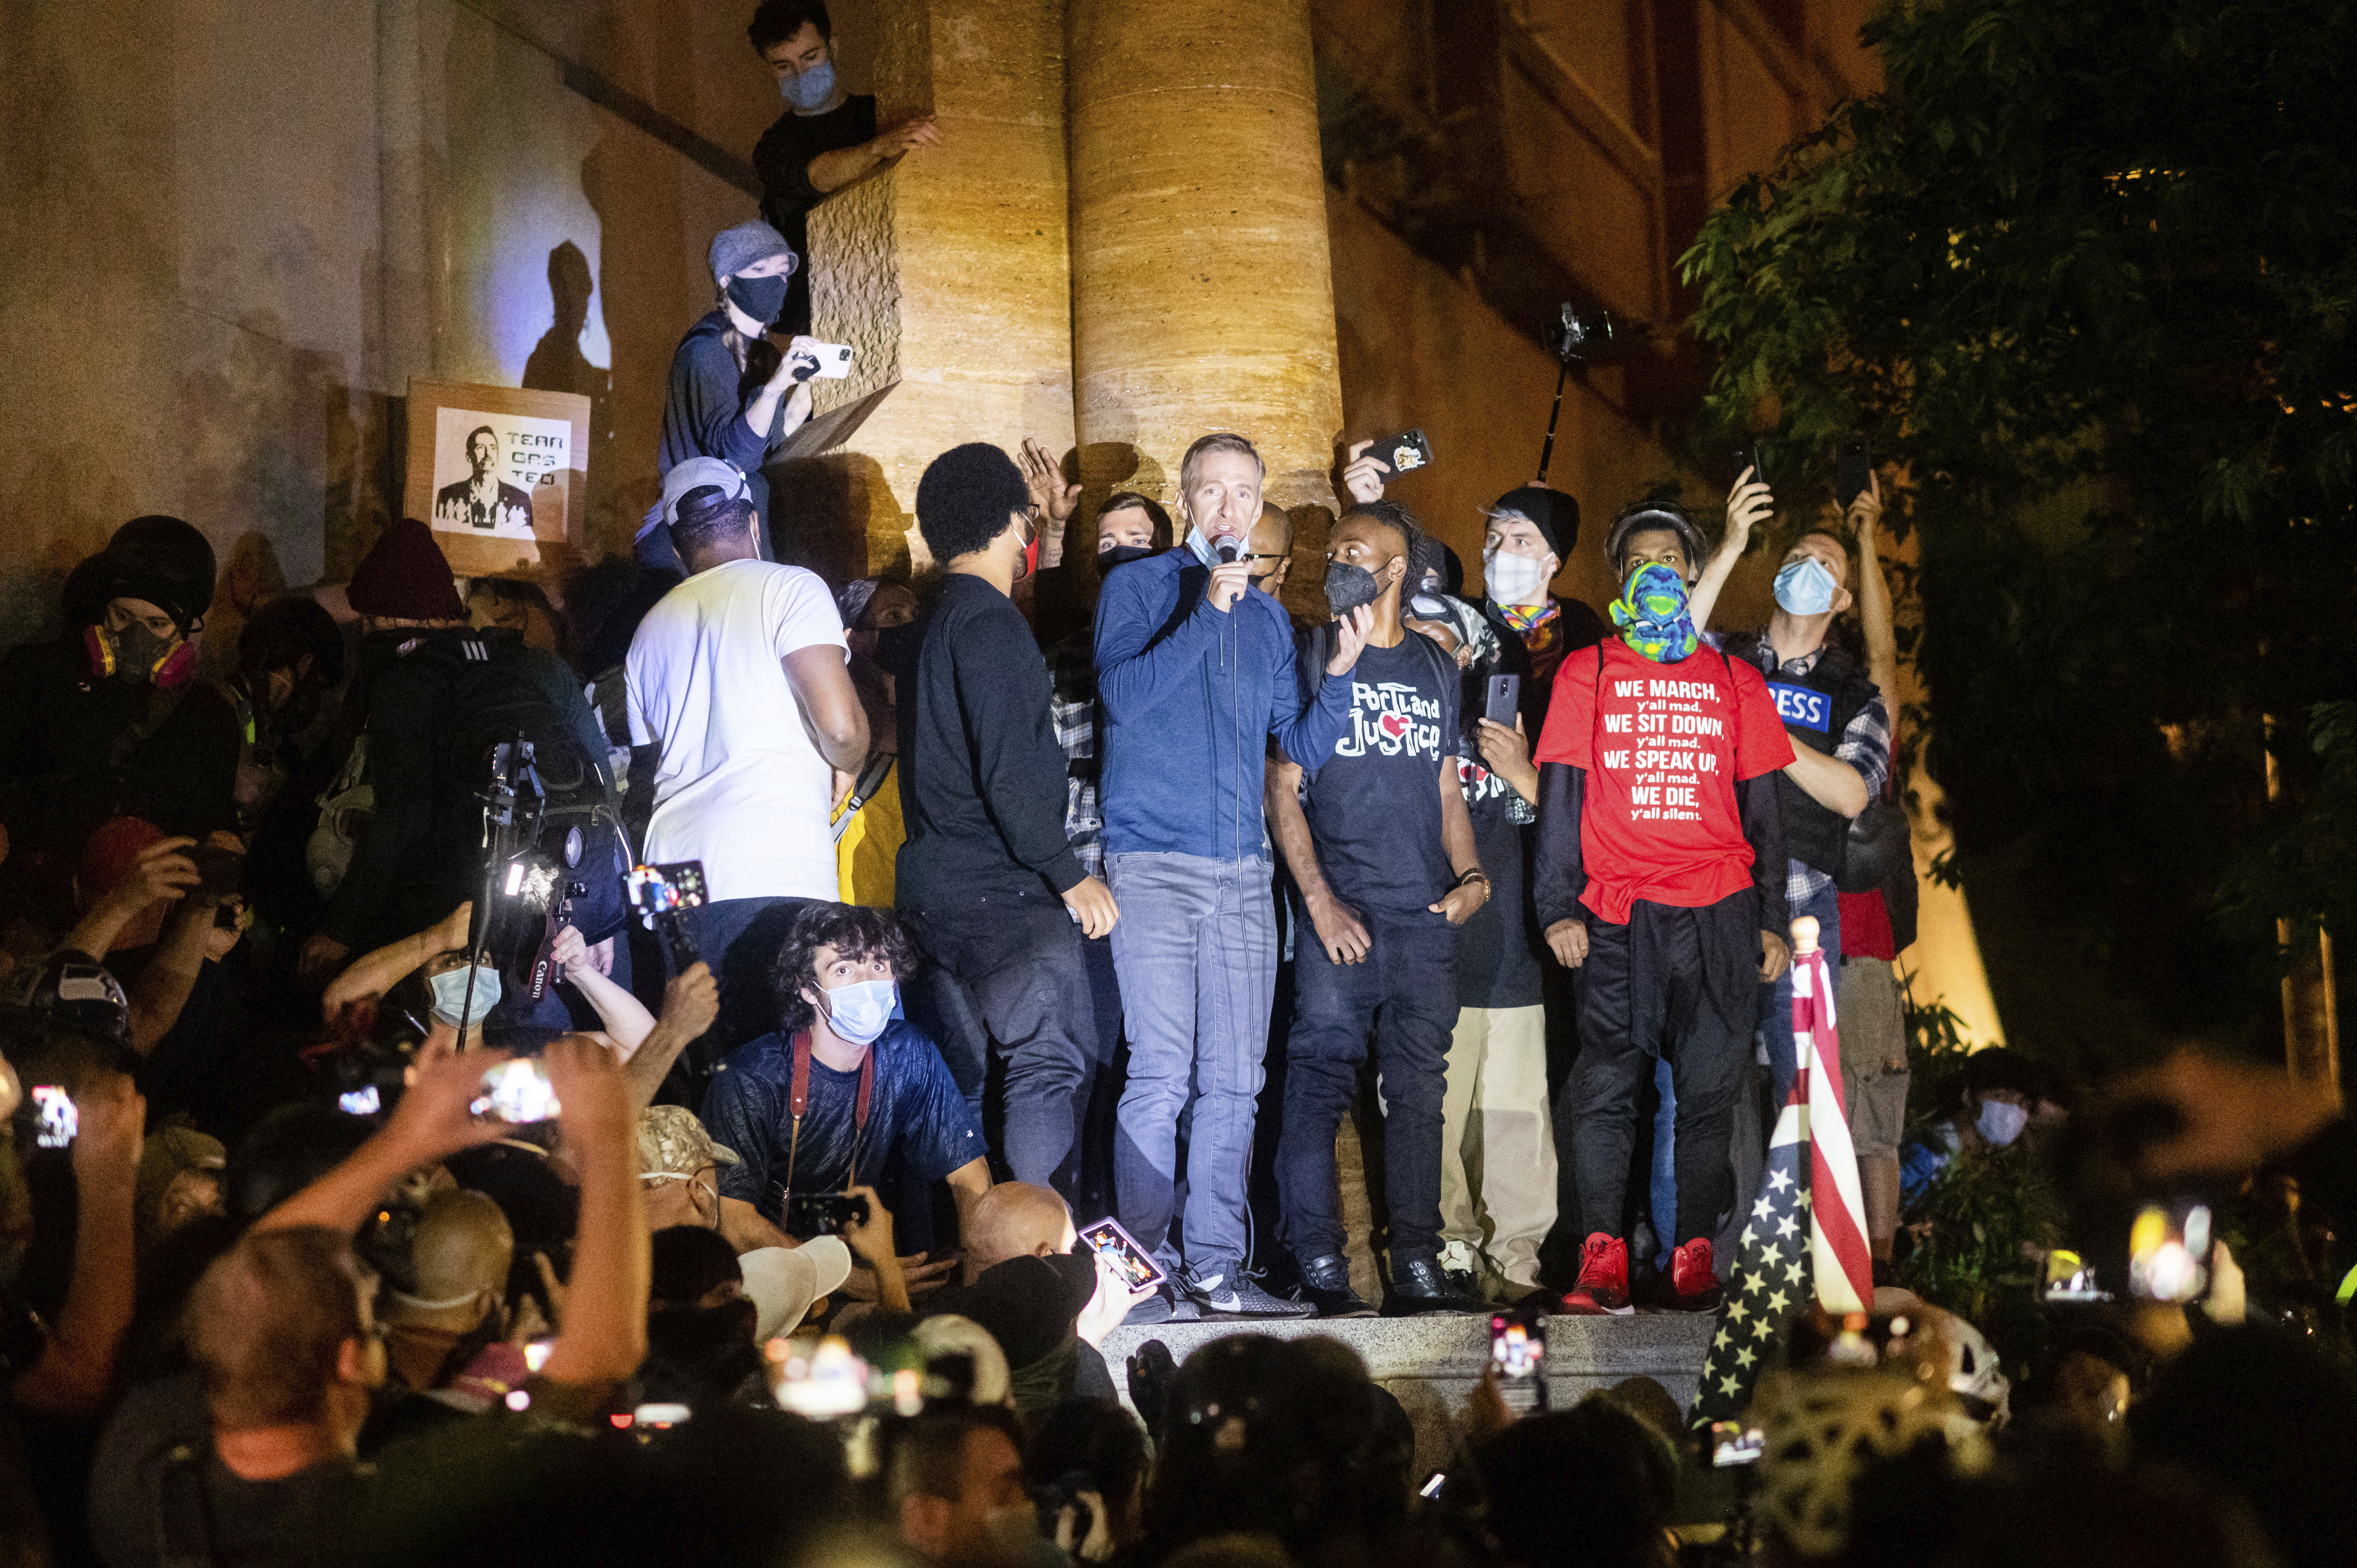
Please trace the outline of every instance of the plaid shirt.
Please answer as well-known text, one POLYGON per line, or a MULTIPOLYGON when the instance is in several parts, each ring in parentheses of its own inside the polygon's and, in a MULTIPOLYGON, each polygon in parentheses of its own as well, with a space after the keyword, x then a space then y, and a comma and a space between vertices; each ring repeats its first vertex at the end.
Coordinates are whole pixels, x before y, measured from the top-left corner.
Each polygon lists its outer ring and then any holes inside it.
MULTIPOLYGON (((1878 693, 1851 721, 1832 755, 1858 772, 1866 784, 1869 801, 1880 798, 1889 780, 1891 758, 1891 734, 1887 700, 1878 693)), ((1787 898, 1793 908, 1823 893, 1834 882, 1831 875, 1794 859, 1788 864, 1787 898)), ((1773 648, 1762 638, 1759 645, 1759 664, 1768 676, 1803 679, 1812 672, 1824 649, 1776 664, 1773 648)))
POLYGON ((1088 875, 1102 877, 1103 869, 1103 821, 1098 800, 1098 769, 1095 753, 1096 715, 1094 701, 1069 701, 1060 698, 1051 702, 1051 716, 1057 738, 1068 759, 1066 830, 1073 850, 1088 875))

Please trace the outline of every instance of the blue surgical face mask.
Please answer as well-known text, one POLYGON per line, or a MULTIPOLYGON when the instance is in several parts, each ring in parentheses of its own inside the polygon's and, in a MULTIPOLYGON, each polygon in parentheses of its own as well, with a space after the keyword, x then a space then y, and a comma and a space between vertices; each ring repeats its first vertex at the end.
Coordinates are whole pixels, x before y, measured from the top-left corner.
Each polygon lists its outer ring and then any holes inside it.
POLYGON ((2025 1107, 2002 1101, 1988 1101, 1982 1105, 1975 1118, 1975 1125, 1982 1137, 1995 1147, 2007 1147, 2016 1141, 2026 1127, 2029 1113, 2025 1107))
POLYGON ((480 1023, 501 998, 501 980, 497 970, 489 966, 467 965, 427 977, 427 983, 431 996, 431 1010, 436 1018, 457 1026, 464 1015, 469 1026, 480 1023), (470 980, 473 996, 469 1005, 470 980))
POLYGON ((831 98, 835 89, 835 73, 832 61, 828 60, 797 73, 781 78, 779 84, 781 96, 794 111, 806 114, 818 111, 831 98))
POLYGON ((1833 572, 1813 555, 1786 564, 1774 578, 1774 596, 1777 603, 1789 613, 1801 617, 1830 612, 1838 585, 1833 572))
POLYGON ((897 1003, 897 984, 891 981, 870 981, 823 991, 829 1026, 838 1037, 850 1044, 866 1045, 876 1040, 890 1023, 897 1003))
MULTIPOLYGON (((1190 526, 1184 543, 1206 566, 1216 566, 1223 564, 1218 553, 1217 543, 1197 526, 1190 526)), ((1233 534, 1222 534, 1218 542, 1231 544, 1234 547, 1236 558, 1240 558, 1245 542, 1233 534)))

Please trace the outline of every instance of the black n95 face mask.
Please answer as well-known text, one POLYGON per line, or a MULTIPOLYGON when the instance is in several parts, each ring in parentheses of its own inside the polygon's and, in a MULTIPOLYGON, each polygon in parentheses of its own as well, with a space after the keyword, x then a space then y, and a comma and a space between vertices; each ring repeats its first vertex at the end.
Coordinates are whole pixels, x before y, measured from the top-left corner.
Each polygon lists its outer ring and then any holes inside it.
POLYGON ((1370 604, 1378 596, 1379 589, 1373 574, 1361 566, 1337 562, 1329 564, 1325 580, 1325 591, 1329 609, 1338 618, 1361 606, 1370 604))

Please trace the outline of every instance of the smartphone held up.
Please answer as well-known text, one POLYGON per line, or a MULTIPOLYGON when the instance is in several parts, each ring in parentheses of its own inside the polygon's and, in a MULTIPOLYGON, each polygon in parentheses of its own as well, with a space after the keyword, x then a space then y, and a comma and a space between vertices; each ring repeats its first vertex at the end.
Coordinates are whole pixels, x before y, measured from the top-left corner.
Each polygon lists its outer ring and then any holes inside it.
POLYGON ((517 1125, 530 1124, 554 1120, 562 1110, 543 1062, 537 1058, 514 1058, 497 1063, 483 1075, 478 1096, 470 1107, 474 1114, 517 1125))

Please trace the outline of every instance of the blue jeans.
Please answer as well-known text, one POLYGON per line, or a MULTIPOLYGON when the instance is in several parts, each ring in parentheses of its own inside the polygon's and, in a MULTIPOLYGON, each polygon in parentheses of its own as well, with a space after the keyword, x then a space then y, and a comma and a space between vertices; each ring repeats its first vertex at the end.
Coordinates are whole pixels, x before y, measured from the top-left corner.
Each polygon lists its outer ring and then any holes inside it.
POLYGON ((1118 1215, 1137 1241, 1168 1267, 1182 1259, 1170 1233, 1174 1220, 1183 1220, 1183 1260, 1197 1274, 1234 1276, 1248 1253, 1246 1184, 1276 965, 1276 940, 1269 862, 1134 852, 1108 854, 1105 875, 1123 913, 1110 938, 1130 1049, 1128 1078, 1117 1114, 1114 1167, 1118 1215), (1183 1218, 1174 1212, 1179 1120, 1194 1090, 1183 1218))
MULTIPOLYGON (((1772 1105, 1778 1114, 1789 1097, 1797 1077, 1796 1047, 1792 1026, 1792 972, 1790 965, 1774 983, 1760 986, 1765 1015, 1760 1024, 1766 1045, 1771 1081, 1772 1105)), ((1829 880, 1819 894, 1792 905, 1791 913, 1794 919, 1806 915, 1819 920, 1818 948, 1828 955, 1834 971, 1837 974, 1841 941, 1838 895, 1829 880)))
POLYGON ((1384 1114, 1384 1184, 1394 1273, 1406 1261, 1437 1259, 1440 1246, 1440 1181, 1447 1058, 1458 1010, 1455 980, 1458 930, 1437 914, 1361 910, 1372 940, 1369 953, 1358 964, 1333 963, 1305 915, 1296 920, 1296 1015, 1288 1040, 1276 1175, 1288 1248, 1300 1263, 1343 1252, 1346 1245, 1336 1165, 1335 1135, 1358 1090, 1358 1074, 1373 1035, 1384 1114))

